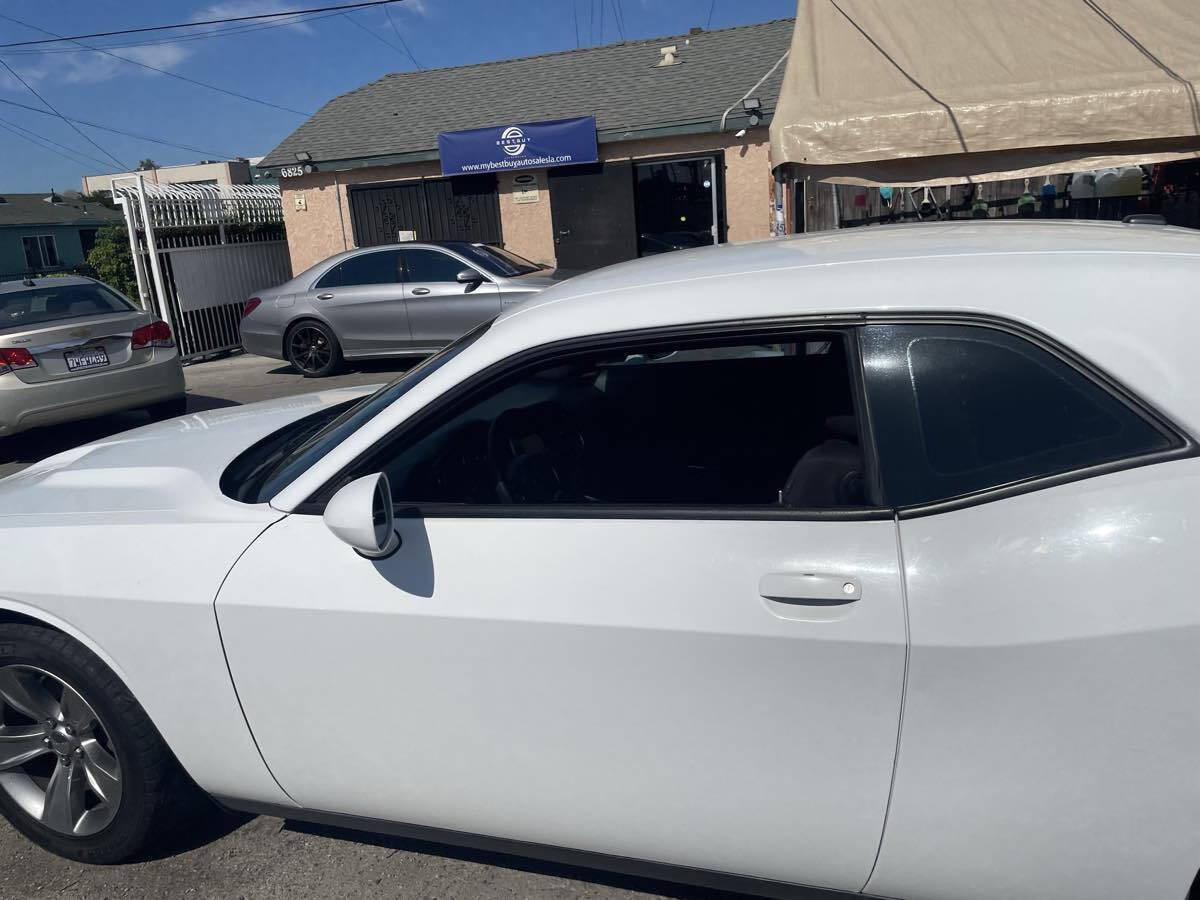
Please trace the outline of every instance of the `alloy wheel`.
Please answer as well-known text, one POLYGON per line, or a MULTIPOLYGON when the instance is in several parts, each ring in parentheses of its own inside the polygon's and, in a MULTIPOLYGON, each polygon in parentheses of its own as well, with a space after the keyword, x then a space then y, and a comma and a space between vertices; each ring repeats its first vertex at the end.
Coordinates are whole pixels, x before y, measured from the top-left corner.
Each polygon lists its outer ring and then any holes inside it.
POLYGON ((294 330, 289 339, 289 355, 293 364, 304 373, 314 373, 323 370, 333 359, 333 348, 326 334, 319 327, 302 325, 294 330))
POLYGON ((50 830, 73 837, 85 837, 102 831, 116 816, 122 797, 121 771, 109 734, 90 704, 72 686, 54 674, 32 666, 15 664, 0 667, 0 787, 24 812, 50 830))

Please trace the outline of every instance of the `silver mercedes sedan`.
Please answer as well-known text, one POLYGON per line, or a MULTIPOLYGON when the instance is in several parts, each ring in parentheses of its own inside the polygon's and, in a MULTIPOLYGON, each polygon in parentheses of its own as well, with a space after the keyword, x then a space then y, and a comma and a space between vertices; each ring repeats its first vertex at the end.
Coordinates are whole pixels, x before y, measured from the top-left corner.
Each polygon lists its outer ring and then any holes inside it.
POLYGON ((0 437, 35 427, 79 420, 129 409, 147 408, 156 419, 182 415, 186 410, 185 385, 178 350, 168 325, 103 283, 82 276, 0 282, 0 437))
POLYGON ((246 301, 241 326, 242 346, 247 352, 288 361, 305 376, 323 377, 336 371, 343 359, 430 354, 485 321, 563 279, 565 275, 532 262, 499 247, 462 241, 411 242, 352 250, 330 257, 275 288, 260 292, 246 301))

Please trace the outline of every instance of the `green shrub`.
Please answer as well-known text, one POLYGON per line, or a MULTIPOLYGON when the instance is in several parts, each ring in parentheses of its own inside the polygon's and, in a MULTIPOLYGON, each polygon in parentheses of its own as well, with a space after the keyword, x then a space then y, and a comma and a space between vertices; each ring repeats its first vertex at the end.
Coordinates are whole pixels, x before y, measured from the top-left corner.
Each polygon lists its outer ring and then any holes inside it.
POLYGON ((87 257, 88 265, 95 270, 97 278, 121 292, 139 302, 136 276, 126 229, 123 224, 114 224, 104 226, 98 230, 95 243, 87 257))

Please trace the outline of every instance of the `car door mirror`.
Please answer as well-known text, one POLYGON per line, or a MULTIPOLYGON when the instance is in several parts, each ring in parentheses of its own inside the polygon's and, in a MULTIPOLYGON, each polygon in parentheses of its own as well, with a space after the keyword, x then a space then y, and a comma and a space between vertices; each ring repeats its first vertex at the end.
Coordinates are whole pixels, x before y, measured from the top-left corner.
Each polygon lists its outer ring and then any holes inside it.
POLYGON ((393 505, 389 482, 383 472, 359 478, 342 487, 328 502, 323 517, 325 524, 336 537, 353 548, 361 555, 370 559, 381 559, 390 555, 400 546, 400 539, 394 528, 393 505))
POLYGON ((456 274, 456 281, 461 284, 474 285, 481 283, 485 278, 480 273, 472 269, 463 269, 456 274))

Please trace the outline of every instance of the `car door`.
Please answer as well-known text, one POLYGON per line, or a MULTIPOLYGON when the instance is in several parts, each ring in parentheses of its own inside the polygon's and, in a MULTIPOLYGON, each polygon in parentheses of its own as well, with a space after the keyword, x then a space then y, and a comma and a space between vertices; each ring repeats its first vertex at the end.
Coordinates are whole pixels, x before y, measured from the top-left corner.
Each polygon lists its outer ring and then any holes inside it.
POLYGON ((400 254, 396 248, 361 252, 341 261, 319 278, 307 294, 309 305, 328 321, 347 355, 366 355, 390 353, 403 350, 410 343, 410 331, 400 272, 400 254))
POLYGON ((395 487, 401 549, 388 559, 368 561, 335 538, 317 514, 290 514, 251 545, 225 581, 216 606, 232 673, 254 735, 274 775, 297 802, 309 808, 847 890, 861 890, 871 870, 883 829, 899 723, 906 644, 895 522, 877 505, 847 333, 789 332, 775 340, 719 332, 697 347, 695 339, 559 351, 497 374, 481 390, 448 395, 353 466, 386 471, 395 487))
POLYGON ((912 645, 899 761, 885 839, 868 892, 882 896, 1079 898, 1183 897, 1200 861, 1200 790, 1193 751, 1200 739, 1194 687, 1200 683, 1200 610, 1191 587, 1196 581, 1194 515, 1198 472, 1185 438, 1107 379, 1032 335, 983 325, 914 323, 868 326, 864 359, 887 496, 899 506, 912 645))
POLYGON ((446 252, 436 249, 415 247, 402 250, 404 273, 404 293, 411 330, 411 342, 414 347, 424 349, 444 346, 482 322, 494 317, 501 312, 500 296, 495 283, 480 272, 480 281, 466 284, 458 282, 457 275, 464 270, 479 271, 475 267, 446 252))

